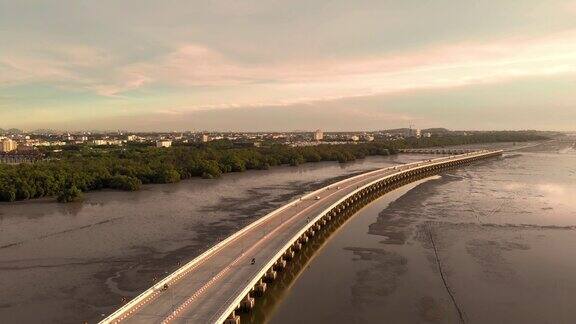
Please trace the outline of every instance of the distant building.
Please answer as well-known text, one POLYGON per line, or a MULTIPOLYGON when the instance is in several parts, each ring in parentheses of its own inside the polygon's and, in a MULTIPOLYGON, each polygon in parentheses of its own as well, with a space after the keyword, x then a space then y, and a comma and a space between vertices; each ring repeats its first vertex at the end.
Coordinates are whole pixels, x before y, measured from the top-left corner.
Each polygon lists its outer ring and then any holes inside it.
POLYGON ((427 132, 423 134, 423 137, 428 138, 429 138, 433 135, 429 132, 427 132))
POLYGON ((202 142, 206 143, 206 142, 210 141, 210 138, 208 134, 202 134, 202 142))
POLYGON ((32 149, 26 149, 22 150, 18 149, 10 152, 0 152, 0 163, 10 164, 29 163, 37 161, 42 159, 43 155, 39 152, 32 149))
MULTIPOLYGON (((119 146, 123 145, 123 141, 122 140, 114 139, 97 139, 93 140, 93 142, 94 144, 99 146, 104 145, 115 145, 119 146)), ((52 145, 54 145, 53 142, 52 145)))
POLYGON ((116 145, 120 146, 123 145, 123 141, 118 139, 110 139, 112 140, 108 140, 107 143, 109 145, 116 145))
POLYGON ((314 132, 314 140, 319 141, 323 140, 324 136, 323 132, 319 129, 314 132))
POLYGON ((420 129, 416 129, 415 132, 415 136, 418 138, 422 137, 421 136, 421 131, 420 129))
POLYGON ((172 145, 172 141, 168 140, 160 140, 156 142, 156 147, 160 148, 163 147, 171 147, 172 145))
POLYGON ((135 135, 128 135, 127 137, 127 141, 136 141, 138 137, 135 135))
POLYGON ((353 136, 350 136, 350 140, 357 142, 355 141, 359 141, 360 137, 359 139, 359 136, 355 135, 351 135, 353 136))
POLYGON ((14 141, 8 138, 6 138, 2 140, 0 148, 0 152, 9 152, 13 151, 17 149, 17 143, 14 141))

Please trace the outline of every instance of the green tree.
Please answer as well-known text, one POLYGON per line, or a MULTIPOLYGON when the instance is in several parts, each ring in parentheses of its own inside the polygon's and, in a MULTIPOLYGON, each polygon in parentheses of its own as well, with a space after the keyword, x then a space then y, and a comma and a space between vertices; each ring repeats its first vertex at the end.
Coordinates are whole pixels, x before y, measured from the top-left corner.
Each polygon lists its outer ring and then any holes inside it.
POLYGON ((83 195, 81 190, 80 190, 75 186, 70 186, 72 187, 65 188, 58 196, 57 201, 61 203, 67 203, 77 201, 79 201, 83 199, 83 195))

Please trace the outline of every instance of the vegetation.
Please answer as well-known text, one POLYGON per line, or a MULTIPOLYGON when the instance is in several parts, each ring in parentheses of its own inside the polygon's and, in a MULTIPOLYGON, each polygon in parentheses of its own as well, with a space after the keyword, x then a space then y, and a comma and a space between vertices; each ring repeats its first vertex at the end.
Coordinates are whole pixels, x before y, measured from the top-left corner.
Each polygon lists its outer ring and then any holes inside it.
POLYGON ((65 203, 71 202, 78 201, 82 200, 83 196, 82 192, 75 186, 70 186, 72 187, 67 187, 63 189, 61 193, 58 195, 57 200, 58 202, 65 203))
POLYGON ((444 146, 462 145, 471 144, 487 143, 508 142, 521 142, 543 140, 550 138, 542 135, 542 132, 530 131, 495 131, 493 132, 476 132, 466 135, 468 136, 456 135, 446 135, 435 137, 415 139, 417 138, 409 138, 398 143, 395 147, 398 148, 420 148, 444 146))
POLYGON ((8 165, 0 165, 0 201, 12 201, 51 196, 58 196, 58 201, 65 202, 80 200, 82 192, 107 188, 131 191, 138 190, 142 184, 159 183, 172 183, 193 177, 215 178, 229 172, 240 172, 250 169, 264 170, 277 165, 297 165, 305 162, 334 161, 345 162, 371 155, 383 155, 390 154, 385 143, 349 145, 324 145, 294 148, 282 145, 277 145, 266 148, 233 148, 230 143, 215 143, 210 145, 194 146, 184 146, 168 148, 142 147, 109 148, 70 147, 58 153, 46 152, 48 160, 32 164, 8 165))
POLYGON ((487 142, 540 140, 542 136, 529 133, 511 132, 473 134, 469 136, 450 136, 355 144, 333 145, 322 145, 306 147, 291 147, 283 145, 273 145, 261 148, 235 148, 231 142, 222 141, 199 145, 178 146, 170 148, 161 148, 137 146, 93 148, 86 146, 70 146, 60 152, 46 152, 48 160, 31 164, 9 165, 0 165, 0 201, 12 201, 51 196, 56 196, 60 202, 76 201, 82 198, 82 192, 107 188, 131 191, 138 190, 142 184, 159 183, 172 183, 192 177, 214 178, 229 172, 241 172, 247 170, 264 170, 276 165, 290 165, 295 166, 305 162, 334 161, 347 162, 373 155, 383 155, 394 154, 398 148, 438 146, 487 142))

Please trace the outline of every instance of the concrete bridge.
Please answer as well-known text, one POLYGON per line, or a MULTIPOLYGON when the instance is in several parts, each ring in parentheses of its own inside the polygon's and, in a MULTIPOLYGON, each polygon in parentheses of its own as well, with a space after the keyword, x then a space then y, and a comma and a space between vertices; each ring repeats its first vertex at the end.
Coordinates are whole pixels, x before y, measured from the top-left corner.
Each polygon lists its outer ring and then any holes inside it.
POLYGON ((426 148, 422 149, 401 149, 397 150, 401 153, 422 154, 442 154, 447 155, 445 154, 456 155, 470 153, 476 152, 474 151, 476 150, 466 149, 457 149, 451 148, 453 149, 445 148, 426 148))
POLYGON ((254 298, 265 293, 269 282, 275 279, 278 271, 290 266, 290 260, 301 250, 303 245, 328 226, 338 226, 342 218, 349 216, 360 208, 384 194, 403 185, 438 173, 442 171, 484 159, 501 155, 503 151, 478 151, 376 170, 352 177, 327 186, 289 203, 261 218, 222 241, 162 280, 103 320, 101 323, 219 323, 239 323, 238 311, 254 308, 254 298))

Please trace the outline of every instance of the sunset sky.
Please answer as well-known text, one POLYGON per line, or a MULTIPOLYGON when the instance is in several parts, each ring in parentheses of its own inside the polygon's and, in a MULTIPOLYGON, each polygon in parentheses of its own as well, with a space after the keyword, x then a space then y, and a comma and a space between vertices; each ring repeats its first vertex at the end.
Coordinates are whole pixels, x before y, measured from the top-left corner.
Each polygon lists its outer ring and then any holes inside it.
POLYGON ((268 0, 203 1, 183 0, 54 0, 50 1, 0 0, 0 128, 107 129, 150 130, 363 130, 403 127, 413 124, 420 128, 576 130, 576 1, 546 0, 354 0, 319 1, 301 0, 280 1, 268 0))

